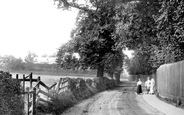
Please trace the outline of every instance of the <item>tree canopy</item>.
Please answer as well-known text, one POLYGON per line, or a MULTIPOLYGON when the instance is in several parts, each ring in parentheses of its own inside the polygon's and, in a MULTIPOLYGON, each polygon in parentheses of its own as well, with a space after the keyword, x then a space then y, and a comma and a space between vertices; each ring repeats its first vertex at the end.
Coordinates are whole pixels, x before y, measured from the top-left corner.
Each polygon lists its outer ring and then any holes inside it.
MULTIPOLYGON (((111 0, 103 0, 101 1, 94 0, 90 1, 89 2, 90 8, 88 5, 84 7, 77 9, 80 9, 76 23, 76 28, 71 32, 72 39, 71 41, 61 47, 58 52, 58 56, 57 60, 63 60, 66 52, 71 52, 69 53, 75 52, 79 53, 80 57, 79 64, 84 67, 85 66, 90 67, 97 68, 97 74, 98 78, 103 76, 103 72, 105 71, 109 72, 109 68, 112 68, 110 63, 113 62, 115 63, 115 57, 117 57, 116 60, 121 61, 123 60, 119 59, 123 57, 118 55, 122 55, 122 49, 119 49, 115 48, 116 40, 113 35, 113 34, 115 30, 115 24, 116 20, 114 18, 116 14, 116 9, 114 8, 116 4, 115 1, 111 0)), ((116 63, 116 67, 117 66, 122 66, 122 61, 121 63, 117 65, 117 61, 116 63)), ((72 7, 74 6, 70 5, 68 5, 72 7)))
MULTIPOLYGON (((71 32, 72 40, 65 47, 61 47, 58 53, 58 60, 63 58, 61 58, 61 49, 65 49, 65 52, 78 52, 81 58, 79 60, 79 64, 87 66, 96 66, 98 70, 102 72, 107 70, 110 74, 116 71, 118 67, 121 68, 122 66, 123 58, 122 49, 126 48, 126 47, 135 51, 135 56, 131 61, 132 67, 136 68, 137 72, 132 72, 135 74, 150 74, 156 70, 161 64, 179 61, 184 59, 184 39, 183 32, 184 28, 183 24, 184 2, 181 0, 169 0, 171 1, 163 0, 97 0, 87 0, 81 3, 77 0, 70 1, 68 0, 54 0, 58 2, 58 8, 65 9, 69 9, 73 7, 79 9, 79 12, 76 24, 76 28, 71 32)), ((104 74, 100 74, 96 76, 101 76, 104 74)))

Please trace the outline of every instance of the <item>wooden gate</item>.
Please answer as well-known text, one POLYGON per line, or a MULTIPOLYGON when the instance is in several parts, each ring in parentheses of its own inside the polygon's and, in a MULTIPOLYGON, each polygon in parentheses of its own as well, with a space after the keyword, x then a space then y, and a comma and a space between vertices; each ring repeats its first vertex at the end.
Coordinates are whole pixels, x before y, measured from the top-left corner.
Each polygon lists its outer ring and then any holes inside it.
POLYGON ((39 75, 37 79, 33 79, 33 77, 32 73, 27 76, 23 75, 23 78, 21 79, 19 79, 19 75, 17 73, 16 75, 16 79, 21 81, 22 82, 23 90, 22 94, 23 94, 25 104, 24 105, 25 110, 26 114, 27 115, 37 115, 36 107, 38 102, 40 101, 44 102, 49 103, 49 99, 54 97, 48 92, 51 90, 55 90, 55 87, 57 83, 55 83, 51 86, 50 87, 46 85, 46 84, 41 81, 41 77, 39 75), (40 85, 44 87, 47 91, 47 92, 41 89, 40 90, 40 85), (43 99, 40 95, 41 94, 47 97, 47 99, 43 99), (27 87, 26 86, 26 82, 30 82, 29 87, 27 87), (33 82, 36 82, 36 84, 33 88, 33 82), (25 88, 26 87, 26 91, 25 88))

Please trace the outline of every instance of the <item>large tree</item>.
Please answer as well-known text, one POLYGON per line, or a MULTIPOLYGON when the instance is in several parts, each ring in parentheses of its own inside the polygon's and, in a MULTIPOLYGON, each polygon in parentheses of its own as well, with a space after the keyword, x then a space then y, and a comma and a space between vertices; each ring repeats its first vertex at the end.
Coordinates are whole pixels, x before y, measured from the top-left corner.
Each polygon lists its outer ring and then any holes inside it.
POLYGON ((113 73, 116 72, 120 73, 123 62, 122 61, 123 56, 122 52, 122 48, 116 48, 115 45, 117 41, 116 40, 115 36, 112 35, 115 31, 115 27, 116 19, 114 19, 114 18, 116 14, 116 9, 117 1, 113 0, 92 0, 88 1, 85 5, 81 5, 75 2, 76 1, 70 2, 63 0, 59 0, 59 7, 65 6, 63 7, 67 8, 74 7, 80 9, 79 14, 77 19, 77 23, 76 27, 72 32, 72 38, 71 42, 73 46, 74 52, 78 52, 80 56, 80 64, 83 66, 97 67, 97 77, 102 77, 104 73, 104 71, 110 72, 110 68, 113 69, 113 73))
POLYGON ((159 40, 157 37, 157 33, 156 22, 155 20, 158 14, 161 7, 159 0, 139 0, 137 1, 132 1, 127 3, 122 6, 121 5, 118 11, 117 9, 117 15, 116 19, 118 20, 116 24, 116 31, 115 36, 119 36, 119 42, 116 47, 120 47, 125 46, 130 49, 136 51, 135 56, 132 63, 130 64, 134 64, 133 68, 135 69, 137 65, 140 65, 136 68, 141 70, 135 70, 138 72, 133 72, 139 74, 151 73, 153 68, 154 69, 155 69, 153 62, 155 63, 151 58, 156 55, 153 53, 155 50, 154 48, 159 46, 159 40), (140 66, 143 65, 143 60, 146 61, 147 65, 145 66, 140 66), (139 62, 142 61, 141 63, 139 62), (141 71, 144 70, 146 71, 141 71))

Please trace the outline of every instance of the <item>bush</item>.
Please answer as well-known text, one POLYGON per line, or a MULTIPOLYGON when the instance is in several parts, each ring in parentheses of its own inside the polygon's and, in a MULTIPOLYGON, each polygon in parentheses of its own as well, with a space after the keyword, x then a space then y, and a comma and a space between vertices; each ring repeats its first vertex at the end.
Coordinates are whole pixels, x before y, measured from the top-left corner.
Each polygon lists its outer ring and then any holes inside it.
POLYGON ((7 72, 0 71, 0 115, 23 115, 24 113, 24 107, 23 100, 21 96, 21 89, 20 82, 16 80, 11 78, 11 74, 10 74, 7 72))
POLYGON ((88 87, 87 86, 85 80, 81 78, 76 78, 78 79, 74 79, 70 80, 70 82, 71 86, 74 86, 69 88, 71 89, 71 91, 77 100, 81 100, 86 98, 92 95, 92 93, 88 87))
POLYGON ((51 92, 54 93, 54 95, 52 99, 51 97, 50 103, 39 103, 39 105, 37 107, 38 112, 41 114, 41 113, 45 113, 49 114, 52 113, 52 115, 60 115, 63 111, 72 106, 76 103, 77 103, 77 101, 75 97, 71 92, 67 91, 65 92, 63 92, 59 94, 55 92, 51 92))

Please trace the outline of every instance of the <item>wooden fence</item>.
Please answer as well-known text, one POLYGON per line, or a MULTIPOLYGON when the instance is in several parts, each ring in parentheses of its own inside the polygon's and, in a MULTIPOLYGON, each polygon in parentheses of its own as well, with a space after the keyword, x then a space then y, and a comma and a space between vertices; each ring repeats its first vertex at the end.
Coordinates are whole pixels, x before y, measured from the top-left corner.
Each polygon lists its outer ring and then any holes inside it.
POLYGON ((51 86, 50 87, 46 85, 46 84, 41 81, 41 77, 39 75, 37 79, 35 79, 33 78, 33 74, 32 73, 27 76, 23 75, 23 78, 19 79, 19 75, 17 73, 16 75, 16 79, 21 81, 22 82, 23 92, 22 92, 24 99, 25 102, 24 107, 26 114, 27 115, 37 115, 37 113, 36 108, 38 103, 41 102, 49 103, 49 100, 54 97, 53 96, 51 93, 48 93, 52 90, 54 90, 58 92, 62 92, 68 90, 69 82, 69 78, 60 78, 59 82, 57 83, 55 83, 51 86), (46 99, 42 98, 40 95, 41 94, 48 98, 46 99), (47 92, 40 88, 40 86, 44 87, 47 91, 47 92), (29 87, 26 87, 26 82, 29 82, 29 87), (36 82, 36 84, 33 88, 33 82, 36 82))
POLYGON ((178 100, 182 101, 183 104, 184 102, 184 61, 180 61, 180 62, 168 64, 161 65, 157 70, 157 90, 160 96, 161 96, 174 100, 178 101, 178 100))

